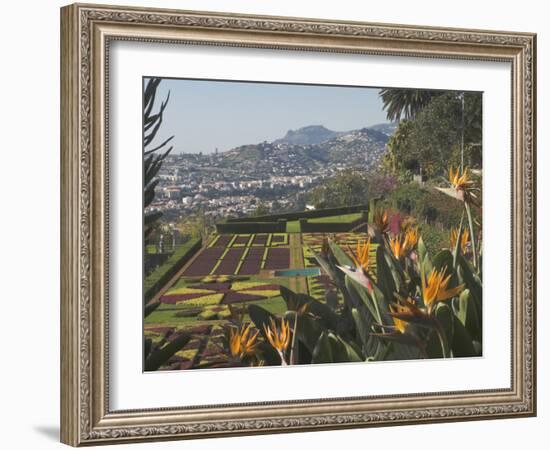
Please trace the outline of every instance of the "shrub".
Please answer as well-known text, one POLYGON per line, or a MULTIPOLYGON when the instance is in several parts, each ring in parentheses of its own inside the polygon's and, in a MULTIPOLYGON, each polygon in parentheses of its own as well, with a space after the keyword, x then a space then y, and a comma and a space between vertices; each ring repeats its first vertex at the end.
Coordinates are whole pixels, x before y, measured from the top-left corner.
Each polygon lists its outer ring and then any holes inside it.
POLYGON ((438 223, 447 229, 458 226, 460 222, 462 214, 462 210, 461 205, 444 194, 428 186, 422 186, 415 183, 411 183, 400 186, 387 197, 386 203, 406 214, 415 216, 421 221, 434 225, 438 223))
POLYGON ((247 294, 260 296, 267 297, 273 297, 278 296, 280 292, 278 291, 280 290, 276 289, 271 290, 267 289, 268 290, 244 290, 239 292, 242 294, 247 294))
POLYGON ((199 239, 190 240, 178 248, 176 250, 168 259, 165 263, 160 266, 144 279, 144 301, 147 302, 166 284, 201 247, 202 241, 199 237, 199 239))
POLYGON ((288 213, 284 213, 265 216, 247 217, 228 219, 226 223, 264 222, 276 222, 279 220, 298 220, 301 218, 314 218, 338 215, 347 214, 368 210, 368 204, 358 204, 356 205, 335 208, 319 209, 307 211, 303 211, 288 213))
POLYGON ((441 226, 435 226, 427 224, 422 224, 420 227, 425 246, 430 254, 435 254, 441 250, 441 249, 449 247, 449 231, 441 226))
POLYGON ((193 299, 187 301, 186 305, 193 306, 213 306, 219 304, 223 298, 224 294, 210 294, 212 295, 207 295, 199 298, 193 299))
POLYGON ((176 287, 178 288, 173 288, 167 291, 164 295, 167 296, 179 295, 194 294, 211 294, 210 289, 206 288, 186 287, 176 287))
POLYGON ((236 282, 232 284, 231 289, 235 291, 238 291, 248 289, 259 286, 262 286, 266 284, 265 282, 251 281, 244 281, 240 282, 236 282))
POLYGON ((340 221, 328 221, 324 222, 318 221, 310 221, 306 219, 300 219, 300 227, 302 232, 323 232, 327 233, 334 232, 345 232, 349 231, 368 220, 368 213, 365 209, 355 220, 349 221, 346 216, 340 221))
POLYGON ((216 224, 217 233, 265 233, 286 232, 286 221, 268 222, 258 221, 256 222, 228 222, 216 224))
POLYGON ((201 320, 212 320, 217 319, 218 313, 212 309, 206 308, 199 314, 198 314, 197 318, 201 320))

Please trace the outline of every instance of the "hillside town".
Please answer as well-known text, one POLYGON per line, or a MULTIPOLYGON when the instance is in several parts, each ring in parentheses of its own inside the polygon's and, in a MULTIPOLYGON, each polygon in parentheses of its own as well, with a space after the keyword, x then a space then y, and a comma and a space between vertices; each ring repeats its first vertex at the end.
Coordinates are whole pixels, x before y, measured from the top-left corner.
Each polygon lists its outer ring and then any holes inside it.
POLYGON ((222 217, 237 217, 250 214, 256 210, 260 204, 268 209, 281 211, 307 208, 304 194, 324 179, 332 177, 341 171, 350 168, 372 170, 379 165, 384 152, 387 135, 371 129, 363 129, 342 133, 329 140, 314 144, 293 144, 280 139, 272 143, 266 142, 238 147, 225 152, 215 151, 209 154, 195 153, 170 154, 165 160, 159 173, 159 182, 155 190, 155 199, 145 211, 162 211, 168 220, 200 212, 215 220, 222 217))

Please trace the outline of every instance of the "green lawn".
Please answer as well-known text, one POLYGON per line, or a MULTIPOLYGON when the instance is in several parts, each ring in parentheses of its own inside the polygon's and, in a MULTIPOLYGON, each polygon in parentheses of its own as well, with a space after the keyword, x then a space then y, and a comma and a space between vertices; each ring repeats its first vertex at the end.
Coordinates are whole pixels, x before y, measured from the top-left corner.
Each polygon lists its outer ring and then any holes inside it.
MULTIPOLYGON (((274 297, 264 300, 252 301, 247 303, 247 305, 251 304, 255 304, 262 307, 267 310, 273 314, 281 314, 285 313, 287 309, 286 304, 281 296, 276 296, 278 297, 274 297)), ((250 320, 247 314, 246 319, 250 320)))
POLYGON ((298 233, 301 231, 300 224, 298 220, 294 220, 296 221, 288 221, 286 227, 286 232, 289 233, 298 233))
POLYGON ((323 217, 308 219, 308 222, 313 223, 332 223, 336 222, 343 223, 347 223, 352 222, 358 219, 363 215, 359 212, 357 213, 353 213, 341 215, 333 216, 323 217))

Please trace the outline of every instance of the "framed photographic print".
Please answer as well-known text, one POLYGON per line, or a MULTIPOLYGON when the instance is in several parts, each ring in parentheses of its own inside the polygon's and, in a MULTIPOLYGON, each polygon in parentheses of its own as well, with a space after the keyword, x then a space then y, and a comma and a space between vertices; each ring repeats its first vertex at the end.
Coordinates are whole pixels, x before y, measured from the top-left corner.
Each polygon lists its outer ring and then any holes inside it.
POLYGON ((62 65, 62 334, 62 441, 73 446, 125 442, 530 416, 536 414, 535 283, 535 134, 536 36, 528 33, 458 29, 73 4, 61 9, 62 65))

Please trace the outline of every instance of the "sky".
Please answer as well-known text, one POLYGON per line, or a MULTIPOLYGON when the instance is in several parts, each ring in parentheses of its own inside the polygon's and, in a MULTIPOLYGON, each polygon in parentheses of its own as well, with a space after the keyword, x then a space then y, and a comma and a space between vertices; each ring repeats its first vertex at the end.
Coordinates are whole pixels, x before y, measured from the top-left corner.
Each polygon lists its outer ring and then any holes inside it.
POLYGON ((271 141, 283 137, 289 129, 296 129, 311 125, 322 125, 334 131, 348 131, 379 123, 387 122, 379 95, 379 88, 284 84, 173 79, 162 79, 157 96, 158 105, 170 91, 170 98, 165 111, 164 120, 155 141, 160 141, 173 135, 174 153, 213 153, 217 147, 220 152, 242 145, 271 141))

